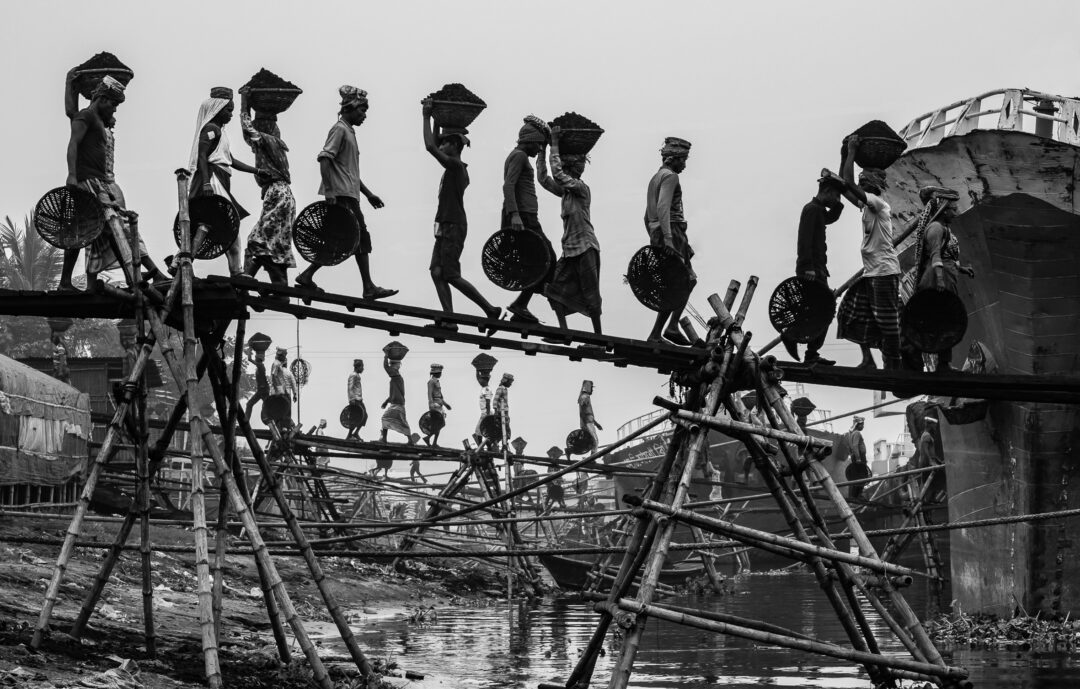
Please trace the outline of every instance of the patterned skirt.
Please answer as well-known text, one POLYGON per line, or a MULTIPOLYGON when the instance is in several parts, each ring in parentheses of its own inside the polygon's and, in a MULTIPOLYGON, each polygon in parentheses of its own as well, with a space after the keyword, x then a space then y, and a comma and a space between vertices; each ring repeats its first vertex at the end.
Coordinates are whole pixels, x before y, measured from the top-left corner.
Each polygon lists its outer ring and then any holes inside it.
POLYGON ((894 357, 899 356, 900 348, 899 303, 899 275, 862 277, 848 292, 843 299, 837 314, 838 337, 867 347, 879 349, 887 356, 894 357))
POLYGON ((579 313, 592 317, 600 315, 602 303, 599 286, 600 260, 599 250, 591 248, 578 256, 560 258, 556 264, 553 277, 545 289, 545 294, 552 304, 553 309, 563 308, 566 313, 579 313))
POLYGON ((245 255, 247 259, 262 258, 270 263, 289 268, 295 268, 296 264, 292 249, 292 230, 296 215, 296 202, 289 185, 281 180, 269 185, 265 190, 262 201, 262 210, 259 218, 248 237, 245 255))
POLYGON ((394 431, 406 436, 411 436, 411 429, 407 420, 405 406, 398 404, 389 404, 383 413, 381 421, 382 429, 394 431))
MULTIPOLYGON (((87 248, 85 271, 90 274, 119 268, 121 264, 112 236, 111 231, 107 225, 105 231, 87 248)), ((116 206, 120 209, 126 209, 126 202, 122 191, 115 182, 110 182, 100 179, 90 179, 82 181, 79 186, 96 195, 103 204, 116 206)), ((133 229, 127 220, 120 217, 130 249, 135 249, 132 245, 133 229)), ((141 236, 139 236, 138 245, 140 257, 147 255, 147 248, 141 236)))

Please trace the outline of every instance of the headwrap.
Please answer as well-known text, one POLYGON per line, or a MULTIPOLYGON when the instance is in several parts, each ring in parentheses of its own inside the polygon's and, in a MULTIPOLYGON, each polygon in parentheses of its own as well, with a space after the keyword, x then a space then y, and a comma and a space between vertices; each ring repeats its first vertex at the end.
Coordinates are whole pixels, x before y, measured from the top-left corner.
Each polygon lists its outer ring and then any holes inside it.
POLYGON ((584 380, 582 384, 582 389, 581 387, 582 392, 587 392, 591 394, 593 390, 593 382, 589 380, 584 380))
POLYGON ((450 137, 456 137, 460 139, 462 147, 471 146, 471 142, 467 135, 468 130, 465 128, 450 127, 441 129, 439 136, 440 141, 450 137))
POLYGON ((288 352, 287 348, 283 347, 276 347, 276 355, 287 354, 288 352))
POLYGON ((339 92, 341 99, 340 108, 342 111, 354 108, 364 104, 368 103, 367 92, 357 87, 349 85, 343 85, 339 88, 339 92))
POLYGON ((524 124, 520 129, 518 136, 517 143, 546 143, 550 137, 550 130, 546 122, 532 114, 523 118, 524 124))
POLYGON ((818 181, 819 185, 823 183, 827 184, 835 188, 842 190, 847 186, 843 179, 826 168, 822 168, 818 181))
POLYGON ((354 358, 353 363, 354 366, 359 365, 363 365, 363 360, 361 359, 355 359, 354 358))
POLYGON ((684 157, 688 155, 691 147, 691 143, 679 137, 666 137, 663 146, 660 150, 662 157, 684 157))
POLYGON ((867 168, 860 171, 859 178, 859 185, 866 184, 879 190, 883 190, 887 187, 886 182, 886 175, 885 170, 876 168, 867 168))
POLYGON ((126 98, 125 93, 125 87, 122 83, 110 76, 106 75, 102 79, 100 83, 94 88, 91 94, 91 101, 101 97, 106 97, 119 103, 124 102, 126 98))
POLYGON ((934 423, 939 423, 938 419, 932 416, 927 416, 923 419, 927 422, 934 423))
POLYGON ((917 224, 915 246, 915 281, 917 285, 924 271, 922 267, 924 239, 926 229, 937 217, 951 201, 959 199, 959 193, 949 188, 938 186, 927 186, 920 189, 919 194, 921 200, 925 205, 917 224))
POLYGON ((511 383, 515 380, 513 374, 508 373, 504 373, 501 379, 501 384, 511 383))
POLYGON ((221 99, 232 100, 234 96, 234 91, 230 87, 218 86, 211 88, 209 95, 210 98, 217 98, 221 99))
MULTIPOLYGON (((198 112, 195 133, 190 155, 188 169, 193 175, 196 171, 198 159, 199 140, 203 129, 209 123, 227 106, 232 102, 231 98, 218 98, 212 97, 203 101, 198 112)), ((223 131, 222 143, 218 143, 220 148, 226 140, 223 131)))
POLYGON ((861 416, 854 416, 853 421, 854 424, 864 423, 865 422, 865 418, 861 416))
POLYGON ((430 369, 431 374, 440 373, 443 371, 444 367, 442 364, 436 364, 431 364, 430 369))

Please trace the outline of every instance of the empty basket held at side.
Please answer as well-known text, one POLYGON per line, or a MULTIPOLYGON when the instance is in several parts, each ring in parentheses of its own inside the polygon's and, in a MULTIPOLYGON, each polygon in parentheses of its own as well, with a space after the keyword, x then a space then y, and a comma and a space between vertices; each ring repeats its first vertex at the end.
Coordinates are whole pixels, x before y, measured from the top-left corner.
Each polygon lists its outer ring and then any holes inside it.
POLYGON ((344 206, 321 201, 317 201, 304 208, 296 218, 293 231, 293 241, 299 253, 310 263, 322 266, 333 266, 341 263, 353 255, 360 241, 360 227, 356 216, 344 206))
POLYGON ((568 454, 577 455, 583 455, 590 452, 595 448, 595 444, 591 435, 581 429, 575 429, 568 434, 566 438, 566 449, 568 454))
MULTIPOLYGON (((189 200, 190 233, 193 243, 198 235, 200 226, 206 227, 208 231, 198 246, 193 246, 193 257, 197 259, 208 260, 222 256, 237 238, 240 220, 233 203, 227 198, 217 195, 198 196, 189 200)), ((181 240, 180 234, 179 214, 174 221, 174 239, 179 248, 181 240)))
POLYGON ((495 233, 487 240, 482 251, 482 264, 485 274, 492 283, 506 290, 515 291, 525 290, 536 285, 544 279, 554 259, 550 246, 540 235, 529 230, 513 230, 507 229, 495 233))
POLYGON ((441 412, 430 410, 421 415, 419 422, 419 426, 422 432, 426 435, 432 435, 438 433, 445 425, 445 417, 441 412))
POLYGON ((689 270, 683 260, 674 253, 649 245, 638 250, 631 259, 627 269, 626 279, 639 302, 653 311, 670 311, 685 305, 692 288, 692 284, 689 270))
POLYGON ((366 407, 362 404, 358 405, 346 405, 339 415, 339 421, 343 427, 350 430, 354 428, 361 428, 366 425, 368 418, 366 407))
POLYGON ((778 284, 769 300, 769 317, 774 328, 788 339, 800 343, 808 343, 827 329, 836 314, 836 299, 826 284, 815 280, 808 280, 798 277, 792 277, 778 284))
POLYGON ((480 434, 486 441, 502 441, 502 424, 500 418, 497 414, 487 414, 481 421, 479 425, 480 434))
POLYGON ((50 190, 37 203, 33 216, 35 228, 42 239, 51 245, 61 249, 74 249, 88 247, 101 233, 105 224, 104 208, 96 196, 82 188, 65 186, 50 190))
POLYGON ((966 332, 968 321, 967 311, 961 299, 950 290, 934 288, 917 290, 904 306, 901 315, 901 330, 903 338, 921 352, 928 353, 940 353, 951 349, 961 342, 966 332))

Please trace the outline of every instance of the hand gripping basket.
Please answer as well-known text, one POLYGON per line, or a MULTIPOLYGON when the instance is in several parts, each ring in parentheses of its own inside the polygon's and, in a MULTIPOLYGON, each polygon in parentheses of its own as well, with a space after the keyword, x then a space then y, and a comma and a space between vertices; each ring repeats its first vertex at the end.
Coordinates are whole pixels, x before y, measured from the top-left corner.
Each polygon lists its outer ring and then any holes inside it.
POLYGON ((967 311, 961 299, 953 291, 936 288, 928 288, 916 291, 904 307, 901 314, 901 329, 903 338, 923 353, 940 353, 951 349, 959 344, 966 332, 968 321, 967 311))
POLYGON ((354 428, 361 428, 366 425, 368 418, 366 407, 362 404, 358 405, 346 405, 341 412, 339 416, 339 421, 343 427, 350 430, 354 428))
POLYGON ((690 272, 681 258, 671 251, 649 245, 642 248, 635 253, 628 266, 626 278, 635 297, 645 306, 654 311, 670 311, 685 304, 692 287, 690 272))
POLYGON ((104 209, 96 195, 82 188, 65 186, 50 190, 38 202, 34 211, 33 222, 38 233, 44 241, 60 249, 75 249, 87 247, 101 234, 105 221, 104 209))
POLYGON ((791 277, 779 284, 774 291, 769 302, 769 317, 774 328, 789 340, 800 343, 808 343, 827 329, 836 314, 836 300, 828 286, 820 281, 791 277))
MULTIPOLYGON (((194 244, 200 226, 205 226, 209 230, 199 246, 193 246, 193 258, 208 260, 222 256, 237 238, 240 220, 234 205, 228 198, 217 195, 207 195, 189 199, 189 212, 191 237, 194 244)), ((181 244, 179 213, 174 220, 174 239, 178 249, 181 244)))
POLYGON ((528 289, 542 281, 547 274, 554 260, 553 250, 549 243, 540 235, 530 230, 516 230, 506 229, 495 233, 486 242, 482 251, 482 265, 487 278, 497 286, 510 291, 520 291, 528 289))
POLYGON ((498 442, 502 440, 502 424, 499 415, 495 414, 488 414, 482 420, 479 425, 480 434, 485 440, 498 442))
POLYGON ((360 241, 360 227, 357 218, 347 207, 323 201, 317 201, 304 208, 297 217, 293 230, 293 241, 299 253, 310 263, 322 266, 333 266, 341 263, 353 255, 360 241))
POLYGON ((426 435, 432 435, 438 433, 445 425, 445 417, 441 412, 430 410, 421 415, 419 422, 419 426, 422 432, 426 435))
POLYGON ((568 454, 577 455, 584 455, 595 449, 595 444, 592 436, 588 433, 581 429, 575 429, 568 434, 566 438, 566 449, 568 454))

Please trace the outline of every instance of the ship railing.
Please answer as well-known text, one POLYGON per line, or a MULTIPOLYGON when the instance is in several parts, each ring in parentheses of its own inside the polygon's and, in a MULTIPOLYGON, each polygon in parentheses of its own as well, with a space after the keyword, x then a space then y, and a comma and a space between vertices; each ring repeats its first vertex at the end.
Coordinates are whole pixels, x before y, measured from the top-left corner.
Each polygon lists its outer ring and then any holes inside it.
MULTIPOLYGON (((630 420, 620 426, 617 430, 617 439, 621 439, 646 425, 656 419, 671 413, 662 409, 658 409, 630 420)), ((655 435, 672 430, 674 426, 670 421, 658 426, 659 431, 650 435, 655 435)))
POLYGON ((1008 88, 988 92, 975 97, 956 102, 914 118, 898 133, 908 144, 908 150, 937 145, 945 138, 963 135, 975 130, 992 130, 1023 131, 1071 145, 1080 145, 1080 100, 1026 89, 1008 88))

